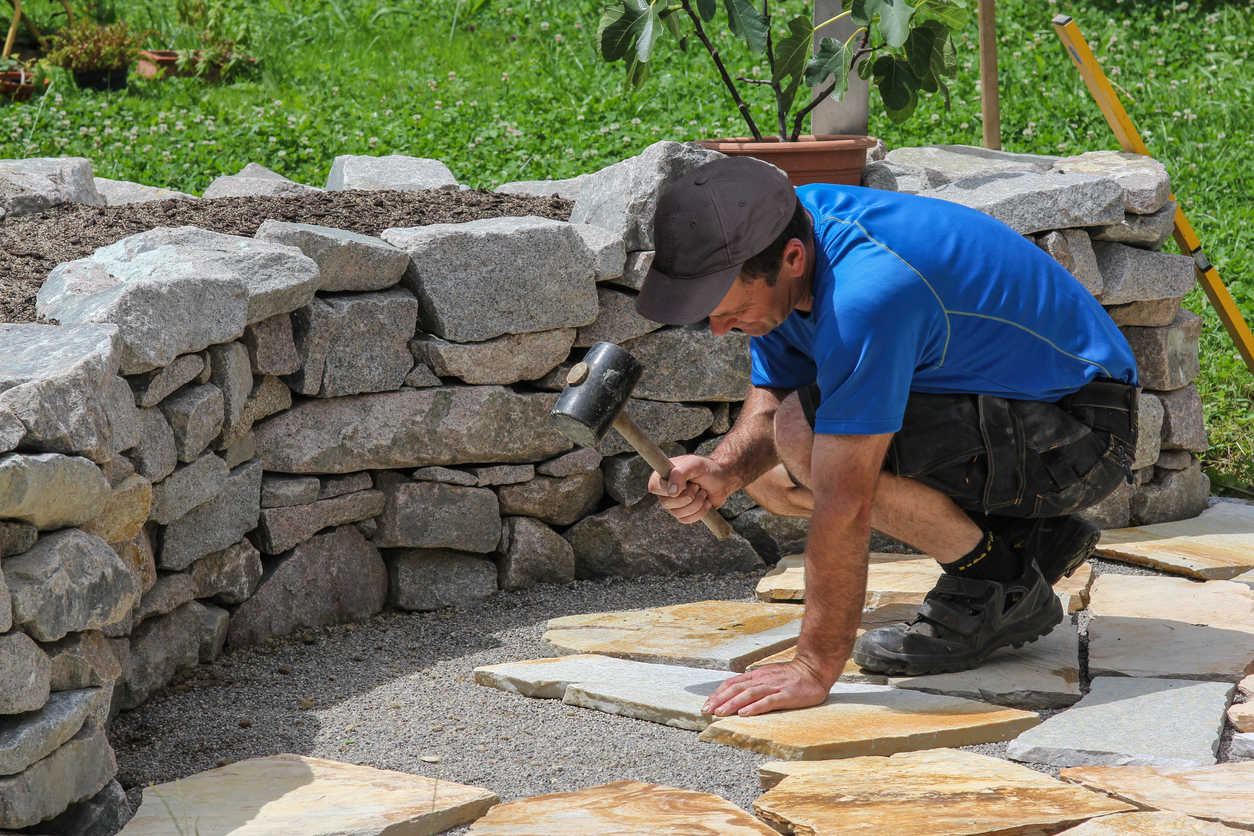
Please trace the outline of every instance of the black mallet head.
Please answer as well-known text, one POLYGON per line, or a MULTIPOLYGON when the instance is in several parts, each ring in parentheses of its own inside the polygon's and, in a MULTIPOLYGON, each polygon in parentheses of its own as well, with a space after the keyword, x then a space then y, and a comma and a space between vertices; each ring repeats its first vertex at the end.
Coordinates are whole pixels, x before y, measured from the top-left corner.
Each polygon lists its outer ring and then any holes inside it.
POLYGON ((599 342, 592 346, 581 363, 576 364, 568 375, 566 385, 550 415, 558 430, 578 445, 585 447, 594 447, 602 440, 623 410, 643 373, 644 367, 626 350, 610 342, 599 342))

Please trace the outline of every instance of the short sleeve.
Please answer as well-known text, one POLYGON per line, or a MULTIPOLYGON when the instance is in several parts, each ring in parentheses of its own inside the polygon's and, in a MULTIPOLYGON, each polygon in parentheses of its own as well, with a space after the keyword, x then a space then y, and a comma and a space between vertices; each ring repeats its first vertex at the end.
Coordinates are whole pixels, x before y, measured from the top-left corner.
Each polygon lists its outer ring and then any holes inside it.
POLYGON ((798 389, 816 382, 817 369, 814 360, 788 341, 781 327, 763 336, 750 338, 751 380, 754 386, 794 390, 798 389))

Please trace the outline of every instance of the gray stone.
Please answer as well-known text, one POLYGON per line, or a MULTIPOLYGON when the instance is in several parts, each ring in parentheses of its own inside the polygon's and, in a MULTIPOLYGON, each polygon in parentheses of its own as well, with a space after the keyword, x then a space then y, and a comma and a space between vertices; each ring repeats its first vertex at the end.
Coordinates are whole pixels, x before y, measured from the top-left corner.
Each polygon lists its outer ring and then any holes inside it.
POLYGON ((99 468, 88 459, 51 453, 29 454, 0 454, 0 517, 28 523, 41 530, 55 529, 83 524, 96 517, 103 509, 110 496, 109 486, 99 468))
POLYGON ((564 477, 597 469, 601 465, 602 457, 594 448, 579 448, 579 449, 550 460, 539 463, 535 467, 535 472, 540 475, 556 477, 564 477))
POLYGON ((212 453, 205 453, 192 462, 178 467, 169 477, 152 487, 152 499, 148 519, 161 525, 168 525, 183 516, 189 511, 218 495, 225 485, 229 469, 223 460, 212 453))
POLYGON ((405 378, 404 385, 413 388, 422 388, 433 387, 441 385, 441 381, 428 366, 422 363, 416 363, 413 368, 405 378))
POLYGON ((81 454, 97 462, 107 462, 115 453, 110 420, 110 383, 118 370, 121 357, 116 326, 109 325, 75 325, 67 320, 61 327, 30 324, 0 324, 0 411, 6 415, 6 438, 15 436, 9 416, 16 417, 25 428, 20 442, 28 449, 69 454, 81 454))
POLYGON ((262 509, 306 505, 316 502, 322 485, 316 476, 291 476, 279 474, 265 473, 262 478, 261 505, 262 509))
POLYGON ((374 485, 371 475, 365 471, 338 476, 327 477, 322 480, 320 490, 317 498, 323 500, 361 491, 370 490, 374 485))
POLYGON ((141 434, 140 441, 131 452, 129 456, 139 474, 155 484, 168 477, 174 470, 179 462, 172 428, 159 408, 140 409, 141 434))
POLYGON ((1117 224, 1099 227, 1092 230, 1092 238, 1097 241, 1112 241, 1151 250, 1158 250, 1173 233, 1175 216, 1178 208, 1175 201, 1169 201, 1157 212, 1148 215, 1126 214, 1123 221, 1117 224))
POLYGON ((1201 317, 1182 309, 1169 327, 1158 328, 1126 327, 1121 329, 1137 359, 1139 385, 1152 390, 1174 390, 1186 386, 1196 378, 1200 371, 1198 340, 1205 322, 1201 317))
MULTIPOLYGON (((1138 395, 1138 434, 1135 458, 1130 467, 1136 470, 1152 465, 1158 460, 1164 427, 1164 412, 1162 399, 1142 390, 1138 395)), ((1198 405, 1200 414, 1200 399, 1198 405)))
POLYGON ((124 542, 110 544, 114 551, 123 562, 135 585, 137 598, 151 589, 157 578, 157 569, 148 526, 133 538, 124 542))
POLYGON ((354 524, 358 530, 367 540, 371 540, 377 532, 378 528, 377 520, 374 518, 370 518, 360 521, 354 524))
POLYGON ((198 353, 204 364, 202 371, 191 381, 198 385, 208 384, 212 375, 211 356, 207 350, 203 350, 198 353))
POLYGON ((1016 172, 1047 173, 1059 158, 1054 156, 1012 153, 965 145, 940 145, 898 148, 887 152, 884 158, 886 162, 902 167, 919 169, 929 188, 978 177, 1016 172))
POLYGON ((124 790, 116 780, 110 780, 102 790, 90 798, 70 805, 63 813, 40 824, 40 829, 49 836, 113 836, 131 819, 132 812, 124 790))
POLYGON ((199 638, 204 618, 204 606, 192 600, 183 604, 171 613, 147 620, 135 629, 129 640, 129 664, 123 663, 124 676, 121 684, 123 688, 119 703, 122 710, 130 710, 139 706, 171 681, 179 672, 194 668, 199 662, 199 638))
POLYGON ((481 602, 497 593, 497 567, 493 562, 479 556, 443 549, 402 549, 388 552, 385 557, 388 573, 388 603, 399 609, 410 611, 429 611, 458 606, 465 606, 481 602))
POLYGON ((420 299, 419 322, 421 329, 449 341, 476 342, 504 335, 582 326, 595 321, 597 308, 592 254, 570 224, 534 217, 505 217, 458 224, 437 224, 422 227, 384 230, 382 239, 408 252, 412 262, 401 282, 420 299))
POLYGON ((1194 263, 1190 257, 1144 250, 1113 242, 1094 242, 1094 250, 1103 279, 1103 294, 1100 300, 1106 305, 1118 305, 1134 302, 1183 297, 1196 285, 1194 263))
POLYGON ((535 467, 529 463, 522 465, 500 465, 496 466, 471 468, 470 472, 474 474, 477 480, 476 485, 482 487, 517 484, 530 481, 535 478, 535 467))
POLYGON ((358 190, 395 190, 399 191, 448 190, 456 191, 459 184, 447 166, 438 160, 397 155, 380 157, 353 155, 343 155, 335 157, 327 179, 326 191, 358 190))
POLYGON ((231 646, 247 646, 274 636, 286 635, 298 629, 361 620, 381 612, 387 598, 387 571, 377 548, 366 540, 354 526, 348 525, 314 537, 284 556, 273 571, 269 573, 252 597, 243 603, 231 618, 228 639, 231 646))
POLYGON ((610 285, 615 285, 638 291, 642 287, 643 281, 651 266, 655 253, 651 250, 645 251, 627 252, 623 275, 616 279, 607 280, 610 285))
POLYGON ((249 163, 235 175, 225 175, 215 178, 201 195, 206 199, 232 197, 277 196, 295 196, 318 193, 323 190, 295 182, 257 163, 249 163))
POLYGON ((496 494, 487 489, 459 487, 435 482, 414 482, 397 473, 386 472, 378 474, 377 485, 386 498, 386 506, 377 516, 378 529, 373 539, 374 544, 380 547, 446 548, 469 552, 485 553, 493 551, 499 542, 501 533, 500 506, 496 494))
POLYGON ((26 554, 3 561, 3 572, 12 597, 14 622, 35 639, 48 642, 55 641, 72 632, 97 629, 123 617, 136 601, 137 593, 131 575, 118 555, 102 539, 75 529, 67 529, 44 535, 26 554))
POLYGON ((1025 172, 1015 172, 960 180, 929 191, 927 196, 960 204, 992 216, 1024 235, 1054 229, 1088 226, 1119 222, 1123 216, 1122 188, 1113 181, 1089 175, 1073 174, 1041 174, 1025 172))
POLYGON ((1124 207, 1127 212, 1142 215, 1157 212, 1166 204, 1170 195, 1170 182, 1165 166, 1152 158, 1132 153, 1101 150, 1087 152, 1057 161, 1053 166, 1053 170, 1063 173, 1088 174, 1108 178, 1119 184, 1124 190, 1124 207))
POLYGON ((126 381, 120 377, 114 376, 108 382, 108 400, 107 411, 113 435, 113 448, 115 453, 126 451, 138 444, 141 430, 139 413, 131 390, 126 381))
POLYGON ((222 492, 215 498, 198 506, 165 528, 161 534, 158 561, 160 568, 169 571, 181 571, 200 558, 238 542, 244 534, 256 527, 260 512, 261 461, 254 459, 231 470, 222 492))
POLYGON ((16 775, 0 779, 0 828, 19 828, 33 826, 64 811, 70 804, 96 795, 112 778, 117 770, 116 759, 102 729, 93 726, 85 728, 51 754, 16 775))
POLYGON ((211 370, 210 383, 221 391, 223 398, 223 428, 234 428, 241 420, 245 405, 254 384, 248 351, 240 342, 210 346, 207 352, 211 359, 211 370))
POLYGON ((653 250, 653 219, 659 197, 669 186, 700 165, 722 157, 720 153, 706 149, 695 142, 685 143, 662 141, 649 146, 641 154, 622 161, 589 175, 582 185, 580 195, 571 212, 571 222, 593 224, 612 231, 622 236, 627 251, 653 250))
POLYGON ((545 391, 560 392, 564 390, 569 373, 576 363, 568 358, 542 377, 528 382, 531 386, 545 391))
POLYGON ((576 577, 584 579, 617 576, 633 577, 652 574, 703 573, 726 573, 756 571, 764 565, 750 543, 736 533, 719 542, 702 524, 684 525, 679 523, 652 498, 646 498, 632 507, 618 506, 583 520, 562 534, 573 546, 576 563, 576 577))
POLYGON ((68 203, 75 203, 98 207, 106 206, 105 201, 96 189, 90 160, 79 157, 57 158, 0 159, 0 215, 14 216, 41 213, 52 207, 68 203))
POLYGON ((317 298, 293 314, 293 327, 296 346, 302 362, 301 370, 284 379, 296 393, 326 398, 399 389, 414 364, 407 345, 414 332, 418 308, 418 301, 405 289, 395 288, 387 291, 317 298))
POLYGON ((1184 297, 1174 297, 1162 299, 1141 301, 1107 307, 1106 310, 1117 326, 1164 327, 1172 323, 1180 309, 1184 297))
POLYGON ((494 188, 494 193, 548 197, 555 195, 563 199, 574 202, 578 200, 584 183, 590 175, 584 174, 568 179, 519 181, 506 183, 494 188))
POLYGON ((568 328, 524 334, 507 335, 476 343, 453 343, 437 338, 414 339, 409 342, 409 348, 415 360, 429 367, 440 377, 457 377, 469 384, 507 384, 540 377, 566 358, 576 337, 576 329, 568 328))
POLYGON ((5 452, 18 448, 25 436, 26 430, 20 419, 6 407, 0 407, 0 452, 5 452))
POLYGON ((94 177, 93 181, 97 191, 108 206, 128 205, 166 200, 193 200, 197 198, 193 195, 169 189, 144 185, 132 182, 99 177, 94 177))
POLYGON ((121 669, 106 640, 98 631, 71 633, 57 642, 42 646, 51 662, 50 690, 54 692, 78 690, 109 685, 121 675, 121 669))
POLYGON ((1230 683, 1169 679, 1115 677, 1096 677, 1088 694, 1074 707, 1017 736, 1008 746, 1007 756, 1015 760, 1065 767, 1080 766, 1191 766, 1215 763, 1224 721, 1224 713, 1235 686, 1230 683))
POLYGON ((749 510, 759 507, 755 501, 743 490, 738 490, 729 496, 718 510, 721 515, 730 520, 735 518, 749 510))
POLYGON ((22 632, 0 633, 0 714, 18 714, 39 709, 49 699, 52 667, 50 659, 35 641, 22 632))
POLYGON ((148 517, 152 494, 152 485, 141 476, 132 475, 113 489, 111 496, 98 516, 81 526, 81 530, 97 536, 111 544, 128 540, 139 533, 148 517))
POLYGON ((502 522, 502 534, 498 552, 498 583, 501 589, 511 591, 526 589, 538 583, 568 583, 574 580, 575 563, 573 549, 567 541, 540 521, 529 517, 505 517, 502 522))
POLYGON ((478 478, 469 472, 442 467, 426 467, 416 469, 411 476, 414 481, 427 481, 475 488, 478 484, 478 478))
POLYGON ((1150 393, 1161 403, 1164 412, 1161 430, 1161 444, 1163 450, 1179 450, 1203 453, 1208 449, 1208 440, 1201 398, 1195 386, 1191 384, 1182 388, 1171 391, 1150 393))
POLYGON ((97 688, 83 690, 65 691, 52 694, 42 708, 26 714, 0 717, 0 776, 14 775, 51 753, 78 733, 103 693, 107 702, 109 693, 97 688))
POLYGON ((108 462, 100 465, 101 471, 111 488, 115 488, 122 482, 136 473, 133 465, 124 455, 116 455, 108 462))
POLYGON ((536 517, 551 525, 570 525, 595 510, 604 491, 604 480, 600 469, 560 478, 538 476, 532 481, 517 485, 504 486, 498 490, 502 514, 536 517))
POLYGON ((198 385, 188 385, 162 401, 159 408, 173 431, 175 449, 178 460, 187 463, 194 461, 221 432, 224 421, 224 398, 221 390, 210 384, 198 385))
POLYGON ((776 515, 761 507, 754 507, 734 516, 733 529, 750 543, 766 563, 776 563, 781 557, 804 552, 810 519, 806 517, 784 517, 776 515))
POLYGON ((250 431, 230 443, 225 449, 220 451, 221 456, 229 468, 233 468, 255 457, 255 438, 250 431))
POLYGON ((366 490, 325 500, 306 505, 262 509, 254 537, 255 544, 264 553, 273 555, 284 552, 307 540, 322 529, 339 526, 379 515, 385 508, 385 495, 379 491, 366 490))
POLYGON ((38 529, 34 526, 27 523, 8 521, 0 521, 0 558, 14 557, 27 551, 36 542, 38 535, 38 529))
POLYGON ((589 347, 598 342, 603 341, 620 344, 660 329, 662 325, 637 314, 635 307, 637 297, 634 293, 600 286, 597 291, 600 312, 595 322, 579 329, 574 343, 575 347, 589 347))
POLYGON ((317 264, 294 248, 189 227, 152 229, 97 250, 91 257, 57 266, 38 293, 38 312, 67 324, 93 322, 119 325, 123 374, 133 374, 169 364, 176 356, 239 338, 247 324, 307 305, 319 285, 317 264))
POLYGON ((1248 733, 1238 733, 1233 735, 1230 748, 1230 757, 1237 758, 1254 758, 1254 732, 1248 733))
POLYGON ((295 345, 290 314, 283 313, 246 326, 241 340, 248 351, 252 371, 257 374, 270 375, 288 375, 300 370, 301 361, 295 345))
POLYGON ((864 167, 861 177, 861 185, 866 188, 910 194, 917 194, 931 188, 927 171, 918 166, 898 164, 886 160, 870 162, 864 167))
POLYGON ((321 274, 320 291, 374 291, 387 289, 399 282, 409 263, 408 255, 403 251, 374 237, 334 228, 273 220, 266 220, 256 232, 256 239, 296 247, 317 263, 321 274))
POLYGON ((197 585, 196 598, 209 598, 217 603, 227 605, 239 604, 251 597, 263 575, 263 567, 259 552, 249 540, 245 539, 223 550, 210 554, 198 560, 187 570, 197 585))
MULTIPOLYGON (((605 492, 621 504, 630 506, 649 495, 648 484, 653 468, 637 453, 617 455, 603 459, 601 467, 604 477, 605 492)), ((673 442, 666 442, 659 445, 665 454, 672 458, 686 453, 683 446, 673 442)))
POLYGON ((572 229, 580 236, 593 258, 594 281, 598 282, 607 281, 622 277, 626 255, 621 236, 604 228, 590 224, 572 224, 572 229))
POLYGON ((225 645, 228 635, 230 615, 226 609, 212 605, 203 605, 205 613, 203 625, 200 634, 199 658, 202 663, 209 663, 217 659, 221 654, 225 645))
POLYGON ((714 414, 714 423, 710 426, 710 431, 719 435, 725 434, 732 428, 730 403, 726 402, 716 404, 712 404, 711 408, 714 414))
POLYGON ((1191 466, 1194 461, 1196 461, 1196 457, 1184 450, 1162 450, 1158 459, 1155 464, 1156 468, 1168 470, 1182 470, 1191 466))
MULTIPOLYGON (((713 413, 707 407, 631 398, 624 410, 642 430, 656 443, 687 440, 699 436, 713 424, 713 413)), ((616 430, 611 429, 596 449, 603 457, 634 450, 630 444, 616 430)))
POLYGON ((1103 278, 1098 266, 1092 243, 1087 233, 1081 229, 1065 229, 1046 233, 1036 238, 1037 244, 1078 280, 1090 293, 1100 298, 1103 290, 1103 278))
POLYGON ((571 449, 572 444, 546 421, 557 396, 549 393, 520 394, 496 386, 443 387, 303 402, 255 426, 258 452, 269 471, 330 474, 372 469, 408 468, 465 463, 518 463, 540 460, 571 449))
POLYGON ((739 332, 732 332, 722 337, 716 336, 703 324, 659 330, 624 343, 623 347, 642 363, 646 371, 632 394, 637 398, 664 401, 742 401, 751 392, 749 346, 749 337, 739 332))
POLYGON ((1185 469, 1156 471, 1154 481, 1138 487, 1130 500, 1131 521, 1133 525, 1148 525, 1194 518, 1208 507, 1210 480, 1201 470, 1200 463, 1195 463, 1185 469))
POLYGON ((134 613, 134 624, 137 625, 150 618, 165 615, 197 597, 198 587, 191 575, 186 573, 176 573, 158 577, 154 585, 144 596, 134 613))
POLYGON ((292 392, 278 377, 267 375, 255 381, 253 388, 246 403, 240 422, 228 430, 224 430, 215 443, 219 450, 229 449, 245 436, 250 434, 254 423, 274 414, 287 410, 292 405, 292 392))

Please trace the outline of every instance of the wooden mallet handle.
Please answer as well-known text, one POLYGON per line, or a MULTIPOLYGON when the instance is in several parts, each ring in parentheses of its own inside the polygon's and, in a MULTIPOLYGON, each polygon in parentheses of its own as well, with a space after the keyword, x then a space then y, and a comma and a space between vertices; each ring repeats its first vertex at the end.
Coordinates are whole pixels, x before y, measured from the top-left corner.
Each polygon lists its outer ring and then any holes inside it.
MULTIPOLYGON (((663 479, 668 479, 673 469, 673 464, 669 458, 635 423, 624 411, 616 418, 613 426, 663 479)), ((719 540, 724 540, 733 533, 732 526, 713 507, 701 520, 719 540)))

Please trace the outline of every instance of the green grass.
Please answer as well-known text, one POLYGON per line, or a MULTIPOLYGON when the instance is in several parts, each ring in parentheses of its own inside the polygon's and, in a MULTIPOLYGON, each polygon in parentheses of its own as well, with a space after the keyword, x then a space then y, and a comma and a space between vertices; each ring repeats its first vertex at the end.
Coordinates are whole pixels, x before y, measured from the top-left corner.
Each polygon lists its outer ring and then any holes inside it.
MULTIPOLYGON (((126 94, 80 94, 63 74, 55 75, 48 96, 24 105, 0 105, 0 157, 66 154, 91 157, 98 174, 199 193, 214 177, 255 161, 300 181, 321 186, 334 155, 399 153, 440 158, 468 185, 488 188, 509 180, 565 177, 600 168, 660 139, 684 140, 745 133, 704 53, 664 50, 644 91, 622 91, 620 67, 607 68, 595 53, 596 0, 497 0, 469 18, 470 0, 260 0, 239 7, 252 9, 250 52, 261 60, 248 75, 230 84, 209 87, 196 80, 133 81, 126 94)), ((1071 13, 1097 52, 1153 153, 1169 168, 1177 196, 1248 320, 1254 316, 1254 0, 1170 4, 1161 0, 1104 0, 1071 5, 1039 0, 1003 0, 998 4, 1003 142, 1007 150, 1061 154, 1118 147, 1049 25, 1054 13, 1071 13)), ((1212 444, 1207 463, 1240 483, 1254 483, 1254 382, 1199 290, 1185 304, 1207 318, 1199 389, 1203 392, 1212 444)), ((871 132, 893 145, 981 142, 975 24, 961 38, 951 111, 932 99, 905 125, 892 125, 873 111, 871 132)), ((160 31, 152 47, 189 45, 188 33, 174 24, 173 0, 118 0, 117 13, 137 26, 160 31)), ((731 70, 750 72, 760 61, 723 33, 718 44, 731 70)), ((51 24, 52 3, 30 3, 38 21, 51 24)), ((788 0, 779 21, 805 9, 809 0, 788 0)), ((758 113, 770 113, 764 94, 756 89, 748 95, 758 113)))

